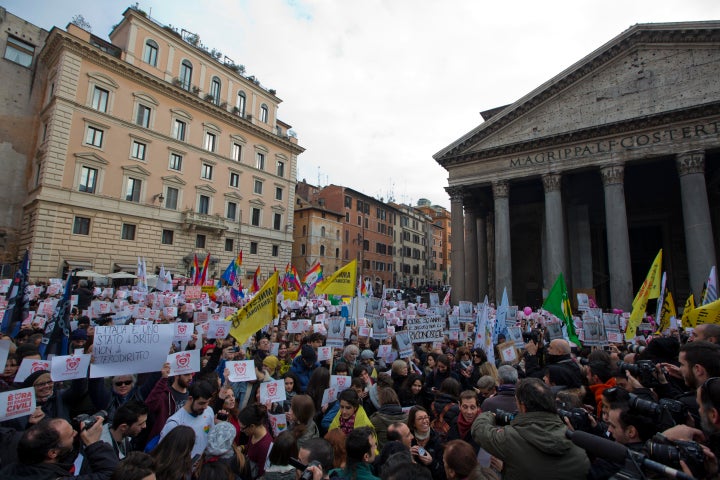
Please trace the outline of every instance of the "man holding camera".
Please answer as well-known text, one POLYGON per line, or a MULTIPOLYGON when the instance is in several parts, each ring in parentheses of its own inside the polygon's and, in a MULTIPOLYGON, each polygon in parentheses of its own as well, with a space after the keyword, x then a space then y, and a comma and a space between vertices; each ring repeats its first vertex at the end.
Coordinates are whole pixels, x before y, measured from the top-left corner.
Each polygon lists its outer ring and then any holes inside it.
POLYGON ((307 467, 305 471, 297 470, 297 477, 300 478, 304 473, 309 471, 312 475, 312 480, 325 480, 329 479, 329 472, 333 469, 334 463, 334 451, 332 446, 327 440, 320 438, 314 438, 306 442, 298 451, 298 460, 307 467))
POLYGON ((565 437, 566 427, 560 419, 556 411, 555 398, 550 388, 537 378, 526 378, 519 382, 516 389, 516 395, 519 412, 509 425, 498 428, 494 413, 486 412, 477 417, 472 427, 472 435, 476 442, 493 455, 504 462, 503 478, 507 480, 533 478, 547 478, 572 480, 586 478, 590 465, 588 458, 584 450, 576 446, 565 437))
POLYGON ((110 478, 118 463, 118 459, 110 446, 100 440, 103 427, 103 417, 96 417, 95 424, 86 428, 83 423, 80 427, 80 439, 83 445, 82 458, 87 464, 91 473, 74 475, 75 466, 80 463, 76 446, 76 438, 78 434, 66 420, 58 418, 43 421, 25 431, 20 440, 18 447, 18 462, 7 466, 0 472, 0 477, 4 480, 54 480, 60 478, 74 478, 80 480, 105 480, 110 478))
POLYGON ((132 438, 140 434, 141 431, 145 429, 148 416, 148 409, 144 404, 134 401, 130 401, 119 407, 114 416, 111 424, 104 424, 102 433, 101 440, 110 445, 120 460, 124 459, 132 450, 132 438))

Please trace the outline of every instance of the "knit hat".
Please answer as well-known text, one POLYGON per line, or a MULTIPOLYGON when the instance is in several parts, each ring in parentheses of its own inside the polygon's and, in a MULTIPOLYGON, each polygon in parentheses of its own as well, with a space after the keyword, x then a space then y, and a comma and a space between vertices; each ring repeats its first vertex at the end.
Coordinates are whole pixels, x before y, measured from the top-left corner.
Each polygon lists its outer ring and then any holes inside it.
POLYGON ((216 424, 211 427, 208 433, 207 442, 206 453, 211 456, 217 456, 225 458, 230 457, 234 454, 233 446, 233 442, 237 432, 234 426, 228 422, 223 421, 216 424))
POLYGON ((365 360, 374 359, 374 354, 371 350, 367 349, 362 351, 360 356, 362 360, 365 360))
POLYGON ((204 346, 203 346, 201 350, 201 356, 205 356, 210 354, 208 353, 210 350, 214 350, 216 347, 216 345, 214 344, 208 344, 204 346))
POLYGON ((276 370, 279 363, 279 361, 277 357, 273 355, 269 355, 264 358, 263 363, 264 366, 268 367, 271 371, 275 371, 276 370))
POLYGON ((24 389, 25 388, 32 387, 39 377, 44 374, 50 374, 50 370, 39 370, 32 373, 24 380, 22 385, 24 389))
POLYGON ((301 355, 302 359, 307 361, 310 362, 315 362, 317 359, 317 355, 315 351, 311 346, 306 344, 302 346, 301 355))
POLYGON ((77 329, 72 332, 70 336, 70 340, 86 340, 89 338, 85 329, 77 329))

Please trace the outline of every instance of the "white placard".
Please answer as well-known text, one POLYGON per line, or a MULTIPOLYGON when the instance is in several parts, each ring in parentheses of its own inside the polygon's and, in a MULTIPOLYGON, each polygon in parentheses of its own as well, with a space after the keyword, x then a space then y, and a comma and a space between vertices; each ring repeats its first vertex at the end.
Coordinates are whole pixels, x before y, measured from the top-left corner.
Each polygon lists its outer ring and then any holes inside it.
POLYGON ((278 356, 279 352, 280 343, 273 343, 271 344, 270 355, 278 356))
POLYGON ((15 382, 20 383, 24 381, 29 375, 37 371, 44 370, 50 371, 51 367, 51 364, 49 360, 40 360, 34 359, 24 358, 21 363, 20 367, 19 367, 15 377, 15 382))
POLYGON ((286 394, 284 386, 284 380, 276 380, 278 381, 264 382, 259 385, 260 397, 260 403, 264 404, 269 401, 272 402, 282 402, 286 400, 286 394))
POLYGON ((210 320, 208 323, 208 327, 206 335, 206 338, 211 339, 225 339, 230 331, 231 326, 231 322, 223 320, 210 320))
MULTIPOLYGON (((437 316, 429 316, 427 317, 407 318, 407 329, 411 339, 412 343, 441 342, 443 341, 443 333, 445 325, 445 320, 437 316)), ((472 306, 470 308, 472 312, 472 306)))
POLYGON ((79 355, 75 354, 64 356, 54 356, 51 361, 51 377, 53 381, 58 382, 68 380, 80 379, 86 377, 91 358, 91 354, 83 354, 79 355))
POLYGON ((180 342, 188 342, 192 339, 193 329, 193 324, 188 322, 179 322, 174 324, 175 330, 173 341, 180 342))
POLYGON ((392 345, 380 345, 378 348, 378 356, 386 360, 389 358, 392 353, 392 345))
POLYGON ((200 350, 194 349, 196 350, 190 350, 174 353, 167 356, 167 361, 170 365, 170 371, 169 376, 183 375, 200 371, 200 350))
POLYGON ((274 433, 275 439, 281 433, 287 429, 287 422, 285 414, 268 414, 269 421, 274 433))
POLYGON ((312 329, 312 325, 310 320, 290 320, 287 325, 287 333, 303 333, 308 330, 312 329))
POLYGON ((257 380, 254 361, 252 360, 247 360, 243 361, 232 361, 226 362, 226 368, 230 370, 229 381, 233 382, 250 381, 257 380))
POLYGON ((401 331, 396 334, 395 338, 398 346, 398 353, 400 358, 405 358, 412 357, 414 353, 413 345, 410 338, 408 331, 401 331))
POLYGON ((351 384, 352 377, 343 375, 331 375, 330 382, 330 387, 334 387, 338 389, 338 391, 342 391, 348 388, 350 388, 351 384))
POLYGON ((340 390, 335 387, 330 387, 324 391, 321 403, 322 406, 328 405, 328 404, 337 400, 337 396, 340 390))
POLYGON ((160 371, 167 358, 174 337, 175 327, 171 324, 152 324, 150 325, 129 325, 96 327, 94 339, 93 359, 90 370, 90 377, 94 378, 160 371))
POLYGON ((10 340, 0 340, 0 366, 3 366, 3 369, 6 364, 9 353, 11 342, 10 340))
POLYGON ((34 386, 22 389, 8 391, 0 393, 0 421, 26 416, 32 414, 36 407, 35 391, 34 386))
POLYGON ((318 349, 317 356, 317 360, 318 362, 323 361, 327 361, 331 359, 332 357, 332 347, 325 346, 323 347, 319 347, 318 349))

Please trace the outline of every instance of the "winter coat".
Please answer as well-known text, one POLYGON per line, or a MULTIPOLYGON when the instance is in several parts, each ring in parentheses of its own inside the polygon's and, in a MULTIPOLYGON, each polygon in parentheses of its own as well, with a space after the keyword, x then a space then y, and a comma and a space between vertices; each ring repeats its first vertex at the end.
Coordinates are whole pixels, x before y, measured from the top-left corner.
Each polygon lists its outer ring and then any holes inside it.
POLYGON ((168 378, 161 377, 154 386, 152 390, 145 401, 145 404, 153 417, 153 422, 152 427, 148 435, 148 439, 159 435, 168 418, 177 411, 177 406, 170 389, 168 378))
POLYGON ((452 425, 456 420, 460 412, 458 403, 454 398, 446 394, 437 394, 435 400, 431 405, 430 413, 432 420, 439 418, 446 406, 451 405, 450 407, 444 415, 444 420, 448 425, 452 425))
POLYGON ((408 418, 408 414, 402 411, 402 408, 398 405, 383 405, 379 410, 371 415, 370 420, 374 427, 377 436, 378 448, 381 450, 387 441, 387 432, 389 425, 398 422, 407 423, 408 418))
POLYGON ((488 412, 497 413, 498 409, 512 414, 518 410, 515 394, 515 385, 501 385, 498 389, 497 394, 484 400, 481 405, 482 412, 488 412))
POLYGON ((298 376, 301 391, 304 392, 306 391, 309 381, 311 374, 316 367, 315 363, 312 367, 308 368, 305 364, 301 356, 297 356, 293 361, 291 366, 290 371, 294 373, 298 376))
POLYGON ((70 472, 68 466, 55 463, 42 463, 31 465, 16 463, 8 465, 0 471, 0 477, 4 480, 52 480, 63 478, 81 480, 105 480, 109 479, 117 466, 119 461, 112 447, 101 440, 86 447, 83 452, 85 457, 84 462, 89 464, 92 473, 75 476, 70 472))
POLYGON ((493 413, 487 412, 478 416, 472 426, 472 435, 476 442, 489 452, 504 461, 503 480, 538 478, 551 478, 555 480, 573 480, 586 478, 590 467, 590 462, 584 450, 565 437, 566 427, 556 413, 544 412, 529 412, 518 415, 509 426, 496 427, 493 413))

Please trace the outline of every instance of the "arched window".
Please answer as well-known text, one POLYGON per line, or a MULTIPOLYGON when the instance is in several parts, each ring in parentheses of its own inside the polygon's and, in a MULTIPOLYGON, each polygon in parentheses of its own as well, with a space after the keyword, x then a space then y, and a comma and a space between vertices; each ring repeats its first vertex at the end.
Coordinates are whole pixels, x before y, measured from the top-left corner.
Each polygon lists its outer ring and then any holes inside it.
POLYGON ((191 89, 192 79, 192 73, 193 67, 190 61, 184 59, 181 64, 180 73, 179 80, 180 78, 181 87, 189 91, 191 89))
POLYGON ((320 247, 320 256, 325 256, 325 247, 326 246, 322 245, 320 247))
POLYGON ((264 123, 268 123, 268 117, 269 111, 267 105, 263 104, 260 109, 260 121, 264 123))
POLYGON ((337 248, 335 250, 335 258, 338 259, 340 254, 340 250, 341 249, 337 248))
POLYGON ((306 236, 306 227, 307 226, 303 225, 302 230, 302 236, 306 236))
POLYGON ((325 226, 322 226, 321 229, 321 237, 325 237, 326 231, 325 226))
POLYGON ((219 78, 215 76, 212 79, 211 83, 210 94, 213 98, 213 102, 217 105, 221 104, 220 103, 221 87, 221 82, 219 78))
POLYGON ((153 39, 148 39, 145 44, 143 55, 143 61, 148 64, 152 66, 157 66, 158 49, 158 45, 153 39))
POLYGON ((246 96, 244 92, 240 91, 238 94, 237 103, 236 108, 237 106, 237 112, 241 117, 245 117, 246 101, 246 96))

